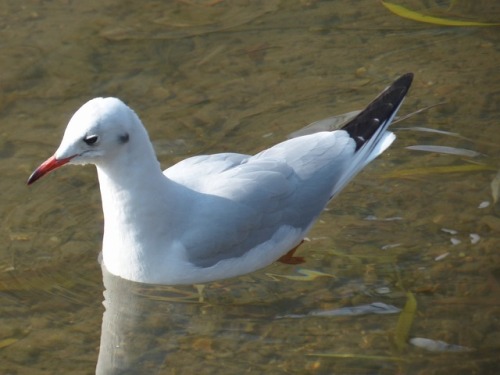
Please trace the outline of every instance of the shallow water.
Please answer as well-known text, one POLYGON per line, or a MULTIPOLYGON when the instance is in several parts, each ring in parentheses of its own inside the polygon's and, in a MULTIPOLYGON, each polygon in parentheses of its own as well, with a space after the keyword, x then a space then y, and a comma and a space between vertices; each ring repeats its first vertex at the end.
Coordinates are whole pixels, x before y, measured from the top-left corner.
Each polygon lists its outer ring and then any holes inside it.
MULTIPOLYGON (((94 373, 98 359, 103 372, 167 374, 193 373, 430 374, 496 374, 500 341, 500 211, 492 196, 498 185, 500 89, 498 28, 452 28, 418 23, 398 17, 372 1, 216 1, 136 2, 107 0, 79 2, 63 0, 22 2, 11 0, 0 4, 1 66, 0 207, 2 247, 0 251, 0 372, 7 374, 94 373), (24 184, 31 171, 55 151, 71 113, 92 96, 118 95, 135 109, 149 130, 164 167, 191 155, 225 151, 254 153, 277 142, 312 121, 361 108, 400 73, 415 72, 415 83, 399 114, 406 114, 432 104, 445 103, 398 124, 394 128, 419 126, 459 133, 461 137, 397 129, 398 141, 354 180, 323 214, 299 252, 307 262, 298 266, 275 264, 253 275, 207 284, 201 292, 190 286, 172 288, 140 285, 104 276, 97 261, 102 235, 102 217, 95 168, 66 167, 28 188, 24 184), (381 302, 403 308, 409 291, 416 299, 418 308, 409 334, 473 349, 467 352, 433 352, 410 345, 398 349, 394 338, 399 315, 311 316, 310 312, 381 302), (430 144, 470 149, 483 154, 475 158, 407 150, 405 146, 430 144), (101 301, 106 286, 106 316, 101 301)), ((451 17, 493 22, 499 19, 500 5, 491 1, 441 1, 434 10, 451 17)), ((415 9, 425 9, 420 0, 399 3, 415 9)))

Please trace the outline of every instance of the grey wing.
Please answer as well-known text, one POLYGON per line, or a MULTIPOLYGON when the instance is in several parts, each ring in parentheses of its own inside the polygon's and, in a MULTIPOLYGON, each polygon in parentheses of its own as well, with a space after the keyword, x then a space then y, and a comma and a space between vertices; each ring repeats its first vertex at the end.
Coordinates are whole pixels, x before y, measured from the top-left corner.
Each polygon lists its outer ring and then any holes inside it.
POLYGON ((240 158, 241 162, 218 173, 198 177, 197 189, 198 193, 188 228, 182 240, 186 248, 190 261, 199 266, 208 267, 224 259, 239 257, 259 245, 272 239, 273 235, 284 227, 295 229, 295 233, 304 233, 316 219, 331 198, 332 190, 343 164, 345 153, 354 150, 354 141, 349 146, 331 133, 324 133, 310 136, 306 139, 286 141, 251 158, 240 158))
POLYGON ((200 267, 208 267, 224 259, 239 257, 255 247, 271 239, 280 228, 286 225, 297 226, 299 213, 291 203, 297 187, 293 170, 285 164, 268 161, 257 165, 243 164, 209 179, 205 183, 204 190, 211 193, 199 192, 192 206, 194 207, 187 230, 184 234, 182 240, 188 255, 189 261, 200 267))
POLYGON ((220 154, 195 156, 184 160, 172 166, 164 171, 164 175, 170 179, 195 190, 199 189, 200 182, 203 182, 206 177, 215 175, 223 172, 231 168, 239 165, 246 161, 249 157, 248 155, 233 153, 218 153, 220 154))

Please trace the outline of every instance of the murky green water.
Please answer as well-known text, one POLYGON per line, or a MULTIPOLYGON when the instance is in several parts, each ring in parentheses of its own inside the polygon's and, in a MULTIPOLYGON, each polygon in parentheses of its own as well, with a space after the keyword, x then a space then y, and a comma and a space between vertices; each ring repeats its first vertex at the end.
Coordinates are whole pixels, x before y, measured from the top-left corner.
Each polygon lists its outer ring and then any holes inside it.
MULTIPOLYGON (((500 211, 493 201, 491 184, 499 168, 500 61, 498 28, 452 28, 416 23, 389 13, 379 2, 367 1, 110 1, 3 1, 0 5, 0 119, 0 223, 0 373, 5 374, 94 374, 98 358, 102 373, 154 374, 282 374, 287 373, 334 374, 494 374, 497 370, 500 345, 500 211), (400 73, 414 71, 416 80, 400 114, 438 103, 445 102, 394 127, 421 126, 459 133, 461 137, 414 131, 397 131, 398 140, 339 196, 321 218, 300 250, 307 262, 299 266, 274 265, 253 275, 207 284, 200 295, 193 286, 173 288, 137 285, 106 276, 106 314, 103 321, 103 276, 97 260, 102 234, 102 218, 96 174, 93 167, 68 167, 54 173, 28 189, 24 183, 32 170, 55 151, 71 113, 92 96, 118 95, 136 110, 149 130, 164 167, 193 154, 227 151, 254 153, 281 140, 309 122, 361 108, 400 73), (409 291, 416 297, 417 309, 410 334, 472 349, 467 352, 433 352, 410 345, 399 350, 394 340, 399 314, 352 316, 288 316, 381 302, 403 308, 409 291), (467 148, 484 154, 476 158, 411 151, 404 147, 425 144, 467 148)), ((488 1, 438 1, 437 9, 451 17, 497 22, 500 17, 499 3, 488 1)), ((414 9, 425 9, 422 1, 398 2, 414 9)))

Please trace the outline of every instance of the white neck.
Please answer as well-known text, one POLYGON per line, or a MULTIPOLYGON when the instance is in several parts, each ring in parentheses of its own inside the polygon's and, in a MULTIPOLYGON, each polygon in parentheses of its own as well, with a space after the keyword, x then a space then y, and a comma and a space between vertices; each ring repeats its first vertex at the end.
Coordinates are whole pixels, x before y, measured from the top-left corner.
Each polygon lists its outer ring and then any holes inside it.
POLYGON ((106 267, 111 273, 129 279, 138 281, 147 280, 147 274, 151 273, 156 263, 164 260, 168 255, 167 248, 175 229, 175 213, 179 209, 176 197, 178 186, 163 175, 150 142, 141 141, 130 147, 128 152, 123 152, 108 161, 103 166, 100 162, 97 166, 104 216, 103 260, 106 267), (165 222, 158 223, 158 218, 165 222))

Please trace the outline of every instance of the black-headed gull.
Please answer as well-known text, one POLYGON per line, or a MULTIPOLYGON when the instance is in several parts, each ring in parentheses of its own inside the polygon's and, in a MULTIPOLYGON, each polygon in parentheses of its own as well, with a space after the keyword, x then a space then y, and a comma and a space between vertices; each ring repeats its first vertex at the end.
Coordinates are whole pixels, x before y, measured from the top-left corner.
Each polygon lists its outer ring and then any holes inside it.
POLYGON ((71 118, 61 143, 54 155, 38 167, 28 179, 29 185, 48 172, 65 164, 95 164, 98 172, 105 222, 102 254, 104 265, 112 274, 138 282, 165 284, 201 283, 245 274, 267 266, 297 247, 327 204, 357 173, 391 144, 396 136, 387 130, 410 87, 413 75, 409 73, 400 77, 358 115, 339 130, 314 133, 285 141, 253 156, 231 153, 191 157, 162 172, 146 130, 133 110, 117 98, 95 98, 83 105, 71 118))

